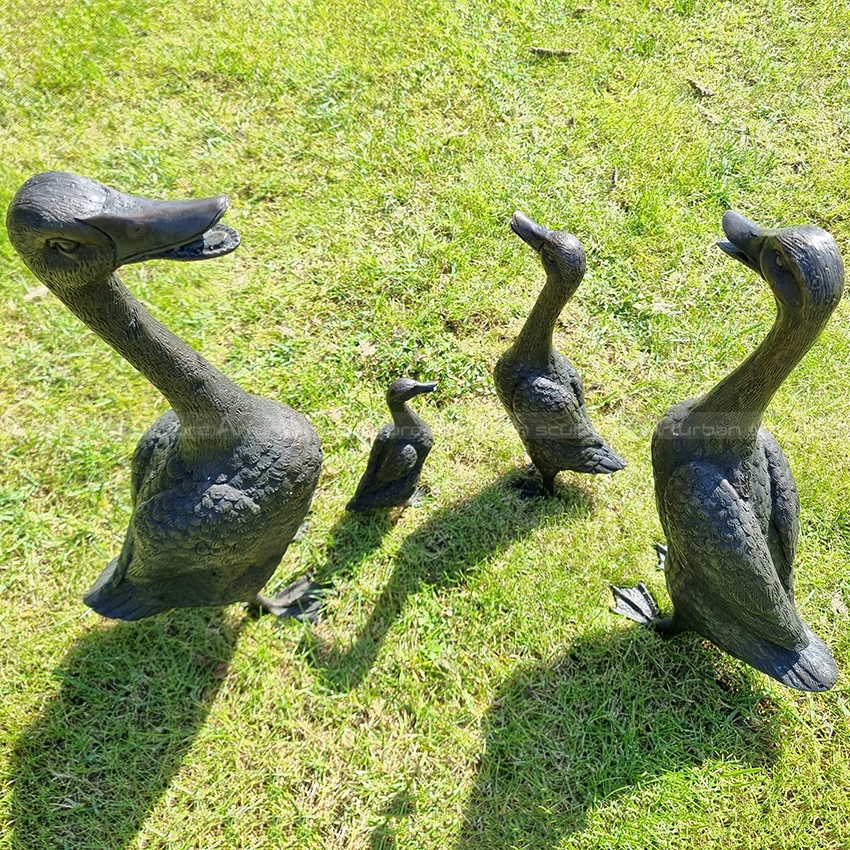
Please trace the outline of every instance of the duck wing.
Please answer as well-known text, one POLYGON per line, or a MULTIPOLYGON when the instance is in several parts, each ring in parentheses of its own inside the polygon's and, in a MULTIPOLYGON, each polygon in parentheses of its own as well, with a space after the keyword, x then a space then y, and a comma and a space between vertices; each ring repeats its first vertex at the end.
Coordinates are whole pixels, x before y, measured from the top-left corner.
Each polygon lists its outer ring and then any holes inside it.
MULTIPOLYGON (((519 386, 515 395, 511 412, 518 430, 530 439, 541 439, 568 446, 604 445, 603 441, 591 422, 584 406, 584 395, 576 392, 576 386, 573 382, 566 383, 548 376, 538 374, 531 376, 519 386)), ((580 379, 577 386, 581 390, 580 379)))
POLYGON ((131 497, 134 504, 143 485, 151 470, 151 463, 155 455, 169 454, 177 441, 180 425, 179 420, 173 410, 169 409, 147 429, 138 442, 131 461, 131 497))
POLYGON ((779 578, 789 598, 793 603, 793 567, 799 530, 799 514, 800 506, 798 492, 788 461, 778 443, 768 431, 762 428, 759 432, 759 441, 764 451, 768 467, 768 474, 771 486, 772 514, 768 542, 779 578))
POLYGON ((377 472, 374 483, 378 487, 394 483, 404 478, 414 471, 419 460, 419 456, 415 446, 407 442, 402 443, 393 443, 388 451, 384 452, 383 462, 377 472))
MULTIPOLYGON (((147 429, 138 442, 131 460, 131 499, 134 506, 147 478, 155 474, 161 462, 169 457, 177 440, 180 425, 177 417, 173 410, 169 409, 147 429)), ((103 572, 97 584, 98 593, 102 593, 105 589, 111 591, 125 579, 127 571, 134 558, 134 535, 131 521, 119 556, 112 561, 103 572)), ((90 596, 95 589, 88 592, 90 596)))
POLYGON ((404 477, 414 469, 418 458, 415 447, 408 443, 401 443, 393 437, 394 426, 390 423, 380 431, 373 443, 366 469, 359 483, 352 501, 366 493, 373 492, 404 477))
POLYGON ((669 479, 663 493, 663 516, 670 549, 674 554, 674 568, 668 575, 671 597, 682 617, 698 631, 729 652, 762 669, 750 655, 758 644, 765 641, 787 650, 801 650, 807 642, 804 626, 779 576, 758 518, 748 502, 742 499, 715 464, 696 460, 677 469, 669 479))
MULTIPOLYGON (((713 464, 698 460, 677 469, 668 481, 659 504, 669 544, 667 575, 668 587, 676 609, 674 616, 682 626, 694 629, 726 651, 786 685, 805 691, 825 691, 836 685, 837 669, 831 651, 798 614, 773 561, 770 547, 754 511, 713 464)), ((790 499, 790 491, 784 490, 785 497, 790 499)))
POLYGON ((559 373, 566 378, 571 387, 580 408, 584 408, 585 404, 585 398, 583 384, 581 377, 571 362, 558 351, 553 351, 555 365, 559 373))

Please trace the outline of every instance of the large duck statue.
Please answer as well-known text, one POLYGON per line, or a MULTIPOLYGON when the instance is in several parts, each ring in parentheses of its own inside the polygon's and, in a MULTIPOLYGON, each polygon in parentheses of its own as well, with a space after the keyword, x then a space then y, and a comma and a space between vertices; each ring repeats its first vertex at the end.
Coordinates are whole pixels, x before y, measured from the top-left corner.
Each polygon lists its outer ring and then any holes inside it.
POLYGON ((8 209, 6 223, 11 242, 31 271, 76 315, 160 390, 172 406, 143 435, 133 455, 131 473, 132 515, 120 555, 110 562, 83 600, 103 616, 133 621, 175 608, 218 606, 241 601, 281 616, 313 617, 318 607, 313 585, 301 578, 275 599, 261 594, 308 511, 320 472, 322 453, 317 434, 304 416, 279 402, 248 394, 149 314, 115 274, 119 266, 149 260, 203 260, 227 254, 240 244, 236 230, 219 223, 229 203, 225 196, 197 200, 159 201, 127 195, 93 180, 63 172, 45 172, 32 177, 18 190, 8 209))
POLYGON ((768 230, 731 211, 724 215, 723 226, 727 239, 718 244, 727 253, 761 275, 769 285, 777 302, 777 318, 766 338, 744 362, 706 394, 671 407, 661 419, 651 440, 656 500, 668 545, 664 567, 667 586, 675 611, 664 619, 643 583, 634 588, 613 588, 617 611, 666 634, 693 629, 725 651, 788 686, 805 691, 824 691, 836 684, 837 669, 831 652, 795 609, 793 570, 799 527, 799 498, 790 467, 777 441, 759 424, 772 396, 816 340, 842 296, 844 277, 843 261, 833 237, 814 225, 768 230))
POLYGON ((579 286, 586 270, 586 255, 581 243, 569 232, 548 230, 517 210, 512 216, 511 227, 514 233, 538 253, 546 274, 546 282, 531 312, 513 344, 499 359, 493 371, 496 391, 542 480, 543 489, 548 495, 553 495, 555 478, 561 470, 600 474, 611 473, 624 468, 627 463, 616 454, 595 429, 586 410, 582 380, 575 368, 553 345, 554 328, 560 312, 579 286))

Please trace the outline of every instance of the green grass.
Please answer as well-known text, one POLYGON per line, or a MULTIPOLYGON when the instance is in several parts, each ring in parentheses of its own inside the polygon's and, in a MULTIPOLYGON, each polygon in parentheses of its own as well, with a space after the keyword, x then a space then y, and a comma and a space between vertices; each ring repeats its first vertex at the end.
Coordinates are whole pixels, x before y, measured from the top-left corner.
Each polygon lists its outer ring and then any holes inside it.
POLYGON ((217 263, 130 266, 123 279, 156 315, 252 392, 282 399, 309 415, 324 441, 326 459, 308 534, 290 549, 271 589, 306 570, 333 585, 325 620, 316 628, 249 617, 240 609, 174 612, 136 624, 106 622, 84 608, 80 597, 119 547, 129 514, 129 459, 137 438, 167 405, 154 389, 37 284, 0 233, 0 662, 0 849, 9 850, 308 848, 507 850, 514 848, 843 848, 850 844, 850 604, 847 416, 850 388, 850 315, 842 303, 820 341, 776 395, 766 420, 791 459, 803 501, 796 590, 804 615, 835 652, 843 675, 833 692, 815 696, 789 691, 691 635, 665 641, 608 613, 608 583, 646 579, 666 605, 663 577, 653 571, 652 544, 661 534, 654 507, 647 440, 666 406, 708 388, 759 343, 773 320, 773 301, 763 282, 714 248, 724 209, 735 208, 764 224, 818 223, 850 246, 850 12, 843 3, 779 2, 485 0, 481 2, 236 3, 7 0, 0 12, 0 209, 35 171, 63 167, 138 194, 175 198, 228 192, 243 245, 217 263), (584 374, 594 420, 630 466, 608 479, 562 474, 558 499, 520 503, 513 488, 527 460, 492 391, 489 370, 520 326, 541 284, 540 264, 506 227, 515 208, 577 234, 589 250, 588 276, 557 327, 557 344, 584 374), (376 428, 387 420, 382 392, 400 374, 440 381, 437 394, 416 400, 438 437, 424 475, 431 494, 422 507, 383 518, 344 515, 376 428), (576 51, 546 58, 529 52, 532 46, 576 51))

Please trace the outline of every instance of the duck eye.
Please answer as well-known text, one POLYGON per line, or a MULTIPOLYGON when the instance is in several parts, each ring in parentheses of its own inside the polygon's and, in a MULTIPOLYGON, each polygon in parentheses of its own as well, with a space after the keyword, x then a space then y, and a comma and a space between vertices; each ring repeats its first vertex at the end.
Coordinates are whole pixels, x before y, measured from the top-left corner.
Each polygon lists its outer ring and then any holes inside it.
POLYGON ((555 256, 548 248, 544 248, 542 252, 543 257, 547 262, 551 263, 555 263, 555 256))
POLYGON ((786 268, 786 264, 784 258, 780 253, 776 252, 774 255, 774 264, 778 269, 783 270, 786 268))
POLYGON ((52 249, 57 250, 64 254, 72 254, 80 247, 80 243, 71 240, 63 239, 50 239, 47 245, 52 249))

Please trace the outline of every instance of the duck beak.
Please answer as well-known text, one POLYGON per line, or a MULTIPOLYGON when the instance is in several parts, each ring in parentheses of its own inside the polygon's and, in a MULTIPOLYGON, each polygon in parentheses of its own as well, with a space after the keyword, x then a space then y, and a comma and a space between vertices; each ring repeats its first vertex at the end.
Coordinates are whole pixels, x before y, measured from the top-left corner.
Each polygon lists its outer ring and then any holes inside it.
POLYGON ((549 237, 550 231, 546 228, 538 224, 520 211, 515 211, 512 216, 510 223, 511 228, 515 234, 536 251, 540 251, 544 243, 549 237))
POLYGON ((109 194, 101 212, 81 220, 105 234, 115 245, 118 266, 153 259, 166 259, 182 261, 211 259, 232 252, 240 244, 240 236, 235 229, 218 223, 230 203, 227 195, 195 200, 161 201, 128 195, 109 189, 109 194))
POLYGON ((437 382, 422 382, 417 385, 417 394, 433 392, 437 386, 437 382))
POLYGON ((730 210, 724 214, 722 225, 728 239, 718 241, 717 245, 725 252, 761 275, 760 256, 762 247, 768 232, 740 214, 730 210))

